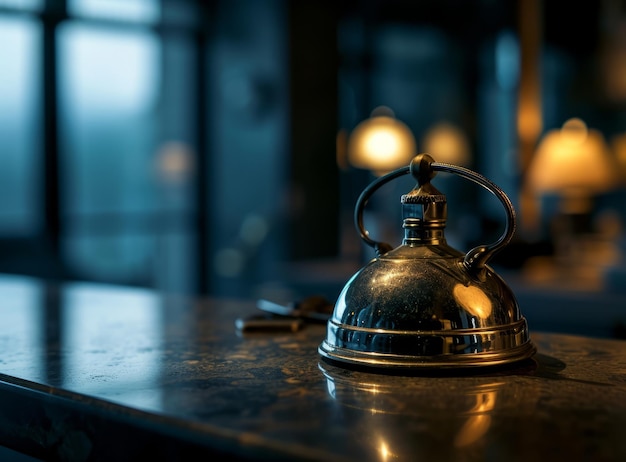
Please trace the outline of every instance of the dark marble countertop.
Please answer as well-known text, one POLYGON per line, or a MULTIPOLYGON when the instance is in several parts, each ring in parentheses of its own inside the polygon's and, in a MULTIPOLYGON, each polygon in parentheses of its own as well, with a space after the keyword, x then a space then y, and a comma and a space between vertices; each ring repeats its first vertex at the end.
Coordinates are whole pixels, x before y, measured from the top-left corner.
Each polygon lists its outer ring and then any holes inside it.
POLYGON ((308 324, 301 331, 241 334, 235 327, 236 318, 256 312, 254 301, 224 300, 195 300, 138 289, 90 284, 49 285, 34 279, 4 276, 0 280, 0 445, 44 460, 193 460, 217 455, 234 459, 354 461, 428 460, 446 461, 521 460, 626 461, 626 342, 538 332, 530 332, 539 351, 532 360, 504 368, 483 370, 471 374, 422 372, 409 375, 386 375, 343 368, 321 361, 316 349, 326 333, 322 324, 308 324))

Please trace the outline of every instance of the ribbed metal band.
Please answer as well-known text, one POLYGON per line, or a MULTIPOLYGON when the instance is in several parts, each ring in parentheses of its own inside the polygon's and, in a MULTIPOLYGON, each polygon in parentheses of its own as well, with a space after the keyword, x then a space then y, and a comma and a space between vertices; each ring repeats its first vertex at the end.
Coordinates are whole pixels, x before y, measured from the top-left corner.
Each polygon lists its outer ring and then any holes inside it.
POLYGON ((530 340, 526 319, 522 318, 513 323, 496 327, 431 331, 398 331, 350 326, 330 320, 327 329, 327 337, 318 348, 318 352, 324 357, 336 361, 377 368, 422 368, 473 367, 503 364, 530 358, 537 351, 530 340))
POLYGON ((443 203, 447 202, 446 195, 416 195, 406 194, 401 196, 401 203, 406 204, 420 204, 439 203, 443 203))

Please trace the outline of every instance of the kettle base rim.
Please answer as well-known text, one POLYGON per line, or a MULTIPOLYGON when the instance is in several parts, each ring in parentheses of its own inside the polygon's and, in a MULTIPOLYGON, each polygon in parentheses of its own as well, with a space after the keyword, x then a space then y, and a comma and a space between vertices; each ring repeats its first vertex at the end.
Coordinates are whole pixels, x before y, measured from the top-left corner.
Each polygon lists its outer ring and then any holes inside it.
POLYGON ((403 355, 370 351, 358 351, 353 349, 331 345, 325 340, 318 346, 318 353, 325 359, 335 362, 376 369, 454 369, 491 367, 511 364, 531 358, 537 351, 535 345, 529 340, 520 345, 495 352, 484 352, 468 354, 409 355, 403 355))

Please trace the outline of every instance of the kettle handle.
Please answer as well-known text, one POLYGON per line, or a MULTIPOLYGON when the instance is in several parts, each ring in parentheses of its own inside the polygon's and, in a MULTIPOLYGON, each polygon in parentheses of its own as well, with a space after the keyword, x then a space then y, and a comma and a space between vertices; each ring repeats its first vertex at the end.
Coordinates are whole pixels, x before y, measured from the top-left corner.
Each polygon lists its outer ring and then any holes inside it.
POLYGON ((415 157, 409 166, 402 167, 387 174, 375 180, 366 187, 358 198, 354 215, 354 221, 361 238, 366 244, 375 249, 377 257, 394 248, 389 244, 373 240, 369 237, 369 233, 365 228, 363 222, 363 210, 368 201, 376 190, 389 181, 410 173, 418 179, 434 177, 436 171, 440 171, 455 174, 478 184, 498 198, 504 207, 506 214, 505 229, 499 239, 493 243, 486 245, 480 245, 468 251, 465 255, 463 263, 466 268, 473 272, 480 272, 486 265, 493 255, 509 244, 514 234, 516 226, 516 217, 515 210, 511 201, 504 191, 493 182, 482 175, 466 168, 445 163, 437 163, 429 156, 424 153, 415 157))

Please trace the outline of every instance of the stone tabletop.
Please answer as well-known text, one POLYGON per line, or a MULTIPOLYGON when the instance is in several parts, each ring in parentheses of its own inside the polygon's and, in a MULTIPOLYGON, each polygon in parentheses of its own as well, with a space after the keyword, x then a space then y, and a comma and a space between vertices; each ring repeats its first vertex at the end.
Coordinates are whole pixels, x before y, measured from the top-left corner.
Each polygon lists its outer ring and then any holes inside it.
POLYGON ((530 331, 538 351, 533 359, 504 368, 482 369, 471 373, 426 371, 398 374, 385 374, 349 369, 323 361, 316 351, 325 334, 324 324, 306 324, 301 330, 242 333, 235 328, 236 319, 257 313, 254 301, 202 299, 160 294, 146 290, 93 284, 52 285, 35 279, 3 276, 0 280, 0 445, 47 460, 181 460, 217 455, 233 459, 355 461, 428 460, 446 461, 521 460, 626 461, 626 341, 546 333, 530 331))

